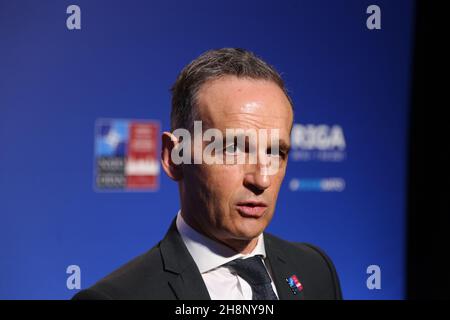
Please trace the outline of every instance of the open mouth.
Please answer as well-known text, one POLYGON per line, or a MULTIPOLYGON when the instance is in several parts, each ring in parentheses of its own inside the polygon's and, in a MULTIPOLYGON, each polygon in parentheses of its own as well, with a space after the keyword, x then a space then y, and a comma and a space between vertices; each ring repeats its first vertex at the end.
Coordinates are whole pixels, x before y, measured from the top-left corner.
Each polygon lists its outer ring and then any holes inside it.
POLYGON ((241 215, 241 216, 253 218, 258 218, 264 215, 265 212, 268 206, 264 202, 254 201, 242 201, 244 202, 239 202, 236 206, 237 210, 241 215))

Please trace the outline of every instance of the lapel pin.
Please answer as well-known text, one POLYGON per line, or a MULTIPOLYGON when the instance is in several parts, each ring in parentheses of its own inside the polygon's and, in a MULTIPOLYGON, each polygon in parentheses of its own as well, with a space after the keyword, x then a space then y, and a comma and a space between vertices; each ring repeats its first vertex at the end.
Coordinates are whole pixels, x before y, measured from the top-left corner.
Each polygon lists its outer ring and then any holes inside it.
POLYGON ((286 281, 291 289, 294 295, 298 294, 300 292, 303 290, 303 286, 299 280, 298 279, 296 275, 293 275, 288 278, 286 278, 286 281))

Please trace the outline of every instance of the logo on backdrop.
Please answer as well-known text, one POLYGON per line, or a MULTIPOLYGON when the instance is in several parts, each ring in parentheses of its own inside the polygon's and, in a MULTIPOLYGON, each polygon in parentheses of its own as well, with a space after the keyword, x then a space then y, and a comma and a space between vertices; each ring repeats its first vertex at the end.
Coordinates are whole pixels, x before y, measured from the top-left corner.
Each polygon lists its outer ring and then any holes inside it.
POLYGON ((343 192, 345 189, 345 179, 338 177, 331 177, 327 178, 292 178, 289 182, 289 189, 294 192, 295 191, 306 191, 329 192, 343 192))
POLYGON ((157 153, 160 126, 158 121, 151 120, 98 119, 96 123, 95 134, 95 189, 99 191, 155 191, 159 186, 159 175, 160 169, 159 164, 158 151, 157 153))
POLYGON ((339 125, 333 125, 331 126, 323 124, 294 124, 291 133, 291 143, 292 147, 290 156, 293 161, 302 161, 341 162, 345 160, 346 156, 346 142, 343 128, 339 125))

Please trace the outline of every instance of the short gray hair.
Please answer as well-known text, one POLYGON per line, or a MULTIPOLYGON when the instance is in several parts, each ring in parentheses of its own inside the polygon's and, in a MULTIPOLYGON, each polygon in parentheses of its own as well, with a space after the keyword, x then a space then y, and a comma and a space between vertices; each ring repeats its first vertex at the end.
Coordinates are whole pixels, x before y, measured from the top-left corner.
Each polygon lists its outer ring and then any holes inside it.
POLYGON ((221 48, 223 49, 210 50, 202 54, 190 63, 181 71, 171 89, 172 97, 171 122, 171 127, 172 131, 178 128, 192 129, 195 118, 196 100, 197 94, 201 86, 208 81, 229 75, 235 76, 239 78, 246 78, 266 80, 274 82, 282 89, 292 106, 294 106, 282 79, 280 74, 271 66, 251 52, 240 48, 221 48))

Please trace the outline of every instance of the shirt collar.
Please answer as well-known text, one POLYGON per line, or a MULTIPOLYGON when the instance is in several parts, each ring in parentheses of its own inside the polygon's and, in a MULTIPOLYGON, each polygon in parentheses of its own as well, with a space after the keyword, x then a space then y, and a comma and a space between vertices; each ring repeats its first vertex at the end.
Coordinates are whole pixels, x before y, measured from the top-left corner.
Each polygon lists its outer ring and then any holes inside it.
POLYGON ((251 253, 245 255, 237 252, 228 247, 199 233, 186 223, 181 214, 181 210, 177 213, 176 224, 178 230, 189 252, 193 258, 200 272, 201 273, 205 273, 219 267, 224 264, 238 258, 245 258, 257 255, 261 255, 264 259, 266 255, 263 233, 259 235, 256 247, 254 249, 251 253))

